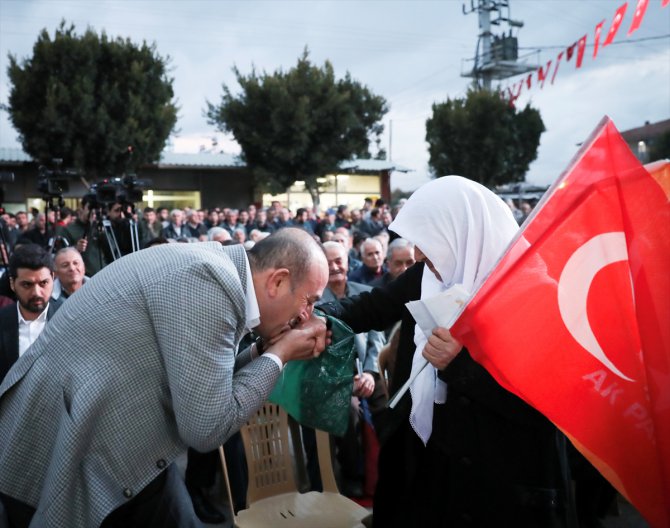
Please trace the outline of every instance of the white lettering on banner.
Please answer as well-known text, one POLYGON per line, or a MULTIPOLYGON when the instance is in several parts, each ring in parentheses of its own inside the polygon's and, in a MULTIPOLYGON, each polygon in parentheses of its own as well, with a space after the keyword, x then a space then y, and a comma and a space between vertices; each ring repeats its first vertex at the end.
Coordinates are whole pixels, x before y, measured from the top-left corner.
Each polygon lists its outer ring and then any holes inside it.
MULTIPOLYGON (((602 369, 582 376, 582 379, 589 381, 593 384, 593 388, 601 397, 606 398, 610 405, 615 406, 619 403, 618 397, 623 394, 624 389, 618 386, 616 381, 611 382, 607 379, 613 376, 606 370, 602 369)), ((627 407, 622 413, 624 417, 634 421, 635 428, 643 430, 651 442, 655 443, 653 420, 651 418, 647 407, 644 403, 635 402, 627 407)))
POLYGON ((630 416, 637 421, 636 428, 643 429, 652 440, 654 439, 654 429, 653 422, 646 407, 638 403, 634 403, 626 409, 623 416, 630 416))

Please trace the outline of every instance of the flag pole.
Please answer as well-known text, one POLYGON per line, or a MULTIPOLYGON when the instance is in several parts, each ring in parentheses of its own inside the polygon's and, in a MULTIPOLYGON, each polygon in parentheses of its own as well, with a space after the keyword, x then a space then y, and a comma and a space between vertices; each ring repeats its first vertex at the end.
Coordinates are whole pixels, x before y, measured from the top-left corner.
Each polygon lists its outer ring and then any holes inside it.
POLYGON ((389 401, 387 405, 389 408, 394 409, 397 404, 402 397, 407 391, 416 378, 425 368, 429 363, 425 358, 422 358, 423 363, 419 369, 412 375, 394 395, 389 401))

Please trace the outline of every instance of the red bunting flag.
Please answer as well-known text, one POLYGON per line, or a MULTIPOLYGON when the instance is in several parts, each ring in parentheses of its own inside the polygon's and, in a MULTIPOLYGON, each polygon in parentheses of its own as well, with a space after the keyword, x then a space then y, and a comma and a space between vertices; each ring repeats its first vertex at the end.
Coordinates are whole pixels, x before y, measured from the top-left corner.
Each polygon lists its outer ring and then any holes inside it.
POLYGON ((623 20, 628 5, 626 1, 625 3, 618 8, 616 12, 610 28, 606 39, 604 43, 603 42, 603 47, 607 46, 611 44, 623 20))
POLYGON ((655 528, 670 525, 670 288, 670 237, 666 236, 670 220, 670 197, 635 157, 608 117, 604 119, 566 170, 546 194, 504 256, 466 306, 451 332, 499 382, 548 417, 655 528))
POLYGON ((632 22, 628 32, 628 36, 629 36, 638 29, 641 23, 647 8, 648 4, 648 0, 638 0, 636 8, 634 13, 632 22))
POLYGON ((519 97, 522 83, 515 83, 519 85, 519 87, 516 91, 516 92, 513 91, 511 86, 506 89, 508 97, 507 96, 509 103, 513 108, 517 98, 519 97))
POLYGON ((585 35, 581 38, 580 38, 577 44, 578 46, 578 53, 576 63, 576 68, 581 68, 585 50, 585 48, 587 39, 587 35, 585 35))
POLYGON ((551 83, 553 86, 556 75, 558 71, 560 62, 565 52, 561 51, 557 56, 556 62, 553 75, 552 76, 551 83))
POLYGON ((532 73, 527 76, 526 81, 527 88, 530 90, 532 87, 532 73))
POLYGON ((570 46, 566 49, 567 61, 569 61, 571 60, 575 49, 577 45, 576 41, 574 44, 570 46))
POLYGON ((540 84, 540 88, 542 89, 543 88, 546 77, 548 76, 552 61, 551 60, 547 61, 547 62, 545 67, 540 67, 538 71, 538 81, 540 84))
POLYGON ((604 18, 595 28, 594 41, 594 45, 593 58, 596 58, 598 50, 600 38, 602 30, 602 28, 605 22, 604 18))

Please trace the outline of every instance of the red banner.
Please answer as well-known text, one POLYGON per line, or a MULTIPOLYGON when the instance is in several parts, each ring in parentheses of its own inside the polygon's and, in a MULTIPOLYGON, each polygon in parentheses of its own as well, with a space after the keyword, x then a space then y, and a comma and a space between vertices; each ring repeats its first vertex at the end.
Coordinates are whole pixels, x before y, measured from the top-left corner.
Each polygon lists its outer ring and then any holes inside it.
POLYGON ((585 35, 581 38, 580 38, 577 44, 578 46, 578 53, 576 61, 576 68, 580 68, 582 65, 585 49, 587 39, 587 35, 585 35))
POLYGON ((596 58, 599 46, 600 37, 601 37, 602 28, 605 22, 604 18, 595 28, 594 39, 594 45, 593 58, 596 58))
POLYGON ((553 84, 559 68, 559 65, 564 54, 563 50, 557 55, 556 62, 554 72, 552 76, 551 83, 552 84, 553 84))
POLYGON ((521 397, 553 421, 594 465, 629 500, 654 527, 667 527, 670 522, 670 317, 670 202, 661 184, 641 166, 609 119, 604 119, 565 172, 546 194, 517 238, 450 330, 503 386, 521 397))
POLYGON ((647 8, 648 4, 648 0, 638 0, 631 25, 628 32, 628 36, 629 36, 638 29, 641 23, 647 8))
POLYGON ((544 83, 546 79, 549 74, 549 72, 552 62, 551 60, 547 61, 545 68, 541 67, 540 67, 538 71, 538 83, 540 83, 540 88, 542 89, 544 85, 544 83))
POLYGON ((607 46, 611 44, 623 20, 628 5, 627 2, 618 8, 615 14, 612 24, 610 28, 606 39, 604 43, 603 42, 603 47, 607 46))

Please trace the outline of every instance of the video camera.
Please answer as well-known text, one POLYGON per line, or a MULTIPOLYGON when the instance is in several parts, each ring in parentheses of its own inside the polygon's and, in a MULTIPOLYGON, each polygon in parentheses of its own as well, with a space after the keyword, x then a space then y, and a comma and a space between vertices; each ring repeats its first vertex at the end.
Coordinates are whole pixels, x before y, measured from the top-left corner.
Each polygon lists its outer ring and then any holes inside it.
POLYGON ((143 189, 151 184, 150 180, 138 180, 133 174, 122 177, 114 177, 105 179, 90 186, 89 193, 83 198, 89 205, 90 210, 94 211, 97 219, 98 239, 103 232, 108 245, 110 255, 115 260, 130 251, 136 251, 140 249, 137 225, 133 217, 136 202, 141 202, 143 198, 143 189), (112 224, 107 215, 114 203, 121 203, 124 217, 112 224), (128 229, 131 243, 126 248, 124 243, 127 239, 128 229))
POLYGON ((50 170, 45 166, 40 166, 38 170, 37 189, 45 198, 62 198, 62 194, 69 190, 69 181, 78 175, 75 171, 63 170, 59 167, 63 159, 53 159, 56 169, 50 170))
POLYGON ((151 181, 138 179, 133 175, 129 175, 122 178, 119 177, 108 178, 90 186, 88 200, 92 208, 97 209, 109 207, 112 203, 119 203, 132 205, 137 202, 141 202, 143 197, 143 191, 146 187, 151 185, 151 181))

